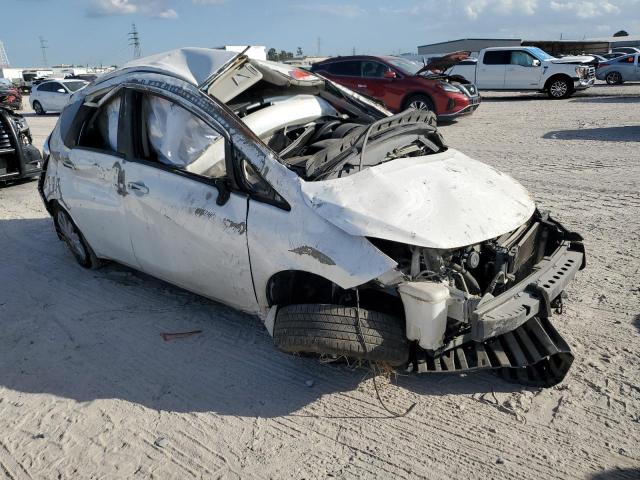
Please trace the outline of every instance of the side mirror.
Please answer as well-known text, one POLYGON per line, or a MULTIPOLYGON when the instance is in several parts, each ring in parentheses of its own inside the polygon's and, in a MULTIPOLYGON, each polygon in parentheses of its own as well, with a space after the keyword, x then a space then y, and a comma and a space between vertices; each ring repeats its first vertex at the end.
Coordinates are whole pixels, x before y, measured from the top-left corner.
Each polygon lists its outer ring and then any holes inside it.
POLYGON ((532 62, 532 66, 535 67, 539 67, 541 65, 541 61, 537 59, 534 59, 532 62))
POLYGON ((397 76, 396 72, 391 70, 388 70, 384 72, 383 77, 387 79, 393 79, 397 78, 397 76))
POLYGON ((65 89, 61 88, 57 89, 57 92, 60 93, 67 93, 67 91, 65 89))

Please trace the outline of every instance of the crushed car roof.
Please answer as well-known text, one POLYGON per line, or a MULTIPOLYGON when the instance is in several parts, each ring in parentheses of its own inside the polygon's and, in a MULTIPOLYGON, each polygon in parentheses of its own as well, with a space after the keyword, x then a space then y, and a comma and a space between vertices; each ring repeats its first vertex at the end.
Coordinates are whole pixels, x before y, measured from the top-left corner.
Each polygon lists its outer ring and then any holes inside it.
POLYGON ((127 63, 122 67, 105 76, 104 79, 111 78, 120 74, 124 71, 141 71, 162 73, 180 78, 196 86, 200 86, 230 62, 240 55, 240 53, 217 49, 194 47, 186 47, 160 53, 131 61, 127 63))

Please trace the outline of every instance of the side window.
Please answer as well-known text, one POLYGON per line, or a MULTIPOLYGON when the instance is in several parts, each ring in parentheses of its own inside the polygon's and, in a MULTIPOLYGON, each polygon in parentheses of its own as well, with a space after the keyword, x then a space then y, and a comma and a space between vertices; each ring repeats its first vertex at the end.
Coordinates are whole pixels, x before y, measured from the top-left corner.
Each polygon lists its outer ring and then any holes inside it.
POLYGON ((218 178, 226 176, 225 153, 225 140, 219 133, 194 114, 182 107, 164 98, 150 94, 139 94, 141 117, 140 115, 136 136, 138 156, 149 161, 162 163, 185 171, 210 178, 218 178))
POLYGON ((361 62, 357 61, 339 61, 328 66, 328 72, 335 75, 346 76, 351 76, 356 77, 360 76, 361 72, 361 68, 360 66, 361 62))
POLYGON ((511 60, 511 50, 506 50, 504 51, 486 51, 483 58, 483 64, 490 65, 503 65, 510 64, 511 60))
POLYGON ((362 76, 369 78, 383 78, 385 72, 389 68, 379 62, 369 61, 362 61, 362 76))
POLYGON ((118 153, 118 129, 121 101, 121 95, 119 94, 100 107, 98 110, 88 115, 88 119, 82 128, 78 142, 78 147, 86 147, 98 149, 111 153, 118 153))
POLYGON ((59 89, 64 89, 62 85, 60 83, 54 82, 50 82, 49 85, 49 91, 51 91, 57 93, 59 89))
POLYGON ((624 58, 623 58, 618 61, 620 63, 626 63, 633 64, 634 62, 634 57, 632 56, 624 58))
POLYGON ((47 83, 43 83, 38 86, 38 91, 43 92, 49 92, 53 91, 52 86, 52 82, 45 82, 47 83))
POLYGON ((511 51, 511 65, 517 65, 525 67, 531 67, 533 64, 534 57, 525 51, 511 51))

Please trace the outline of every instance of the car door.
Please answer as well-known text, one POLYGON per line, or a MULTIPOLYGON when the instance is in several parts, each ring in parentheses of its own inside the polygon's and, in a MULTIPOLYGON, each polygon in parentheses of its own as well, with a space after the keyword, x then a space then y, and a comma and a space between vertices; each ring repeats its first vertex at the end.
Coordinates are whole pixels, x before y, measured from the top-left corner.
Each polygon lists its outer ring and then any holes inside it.
POLYGON ((528 52, 523 50, 511 50, 510 64, 506 66, 505 81, 505 87, 512 89, 538 89, 540 84, 540 80, 542 72, 541 62, 528 52))
POLYGON ((58 82, 45 82, 37 86, 37 94, 35 100, 39 101, 45 111, 54 110, 53 88, 53 84, 58 82))
POLYGON ((394 96, 390 90, 393 82, 396 78, 385 78, 385 72, 392 71, 388 65, 372 60, 363 60, 361 63, 360 91, 369 96, 380 100, 388 106, 399 103, 396 97, 401 96, 403 92, 396 92, 394 96))
POLYGON ((85 106, 84 123, 76 146, 70 150, 68 158, 63 158, 59 169, 63 204, 99 258, 112 259, 124 264, 138 268, 130 242, 127 218, 124 211, 124 199, 127 192, 123 183, 123 175, 124 157, 121 146, 121 124, 120 119, 121 95, 117 94, 97 107, 85 106))
POLYGON ((344 86, 360 93, 364 93, 365 85, 361 78, 361 62, 356 60, 345 60, 341 61, 337 61, 328 65, 326 69, 331 79, 344 86))
POLYGON ((248 205, 248 196, 226 189, 226 140, 222 134, 191 111, 187 103, 180 104, 158 95, 135 90, 127 90, 132 147, 124 170, 127 192, 125 199, 129 230, 134 253, 141 269, 145 272, 194 292, 244 310, 255 311, 256 303, 249 262, 246 221, 248 205))
POLYGON ((70 95, 68 91, 61 83, 57 82, 51 82, 49 87, 51 91, 48 92, 50 100, 49 99, 50 105, 49 109, 56 111, 61 111, 67 103, 70 95))
POLYGON ((635 56, 635 80, 640 80, 640 54, 636 55, 635 56))
POLYGON ((477 66, 476 77, 477 85, 479 89, 498 89, 511 88, 508 84, 505 85, 506 66, 511 62, 511 50, 498 50, 494 51, 490 50, 484 53, 481 63, 479 62, 477 66))

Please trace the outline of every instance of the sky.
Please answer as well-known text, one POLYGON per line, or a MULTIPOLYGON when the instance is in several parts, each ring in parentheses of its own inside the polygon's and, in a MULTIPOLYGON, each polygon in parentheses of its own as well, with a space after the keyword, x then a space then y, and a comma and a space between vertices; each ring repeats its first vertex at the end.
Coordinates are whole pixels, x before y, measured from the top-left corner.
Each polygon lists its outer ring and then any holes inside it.
POLYGON ((43 63, 39 37, 44 38, 48 47, 46 53, 49 65, 58 64, 120 65, 132 58, 133 48, 129 45, 128 34, 134 21, 139 32, 143 56, 183 46, 261 45, 294 52, 299 46, 307 55, 346 55, 354 50, 360 54, 386 54, 416 52, 419 45, 461 38, 507 38, 540 39, 577 39, 606 36, 623 29, 634 35, 640 34, 640 0, 324 0, 137 0, 0 0, 0 10, 6 12, 15 7, 23 21, 4 22, 0 34, 12 66, 37 66, 43 63))

